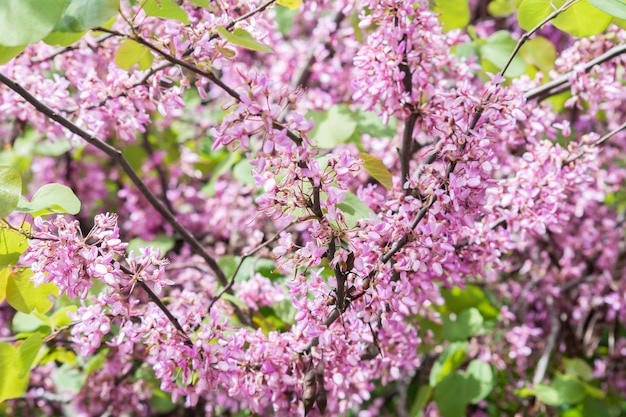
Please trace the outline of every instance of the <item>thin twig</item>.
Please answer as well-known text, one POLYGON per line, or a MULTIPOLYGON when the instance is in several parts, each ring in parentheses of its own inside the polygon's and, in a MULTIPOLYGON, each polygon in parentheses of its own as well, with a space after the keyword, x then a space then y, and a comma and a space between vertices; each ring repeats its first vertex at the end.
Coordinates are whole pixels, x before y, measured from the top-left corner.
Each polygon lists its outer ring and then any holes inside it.
POLYGON ((260 250, 268 245, 273 242, 281 236, 279 235, 297 223, 297 221, 294 221, 289 224, 283 227, 270 238, 242 256, 231 277, 227 285, 215 296, 214 296, 209 305, 207 310, 209 313, 216 302, 227 292, 231 290, 235 282, 236 277, 245 260, 255 254, 260 250))
MULTIPOLYGON (((618 133, 626 129, 626 122, 625 122, 617 128, 606 134, 597 140, 593 142, 590 146, 592 147, 596 147, 601 145, 618 133)), ((584 149, 580 149, 577 153, 572 155, 568 158, 563 161, 565 165, 573 162, 582 157, 585 153, 584 149)))
MULTIPOLYGON (((530 100, 537 99, 542 100, 550 96, 557 94, 570 88, 571 87, 571 83, 570 79, 574 71, 570 71, 562 76, 543 85, 529 91, 525 95, 525 99, 530 100)), ((585 64, 583 68, 585 73, 589 73, 593 67, 597 66, 623 54, 626 53, 626 44, 622 44, 614 47, 608 51, 585 64)))
POLYGON ((122 169, 148 201, 161 215, 181 236, 184 241, 188 243, 193 250, 204 259, 214 273, 219 282, 223 285, 227 285, 227 278, 215 259, 208 253, 202 245, 177 219, 167 208, 164 204, 147 186, 131 166, 120 150, 108 144, 85 131, 52 109, 36 98, 20 85, 0 72, 0 83, 4 84, 14 91, 32 105, 38 111, 50 119, 58 123, 87 142, 103 152, 114 160, 122 169))
POLYGON ((548 336, 545 348, 537 364, 532 382, 534 386, 539 383, 544 379, 550 357, 555 347, 561 326, 557 310, 554 305, 553 297, 549 296, 545 299, 549 309, 549 314, 551 326, 549 336, 548 336))

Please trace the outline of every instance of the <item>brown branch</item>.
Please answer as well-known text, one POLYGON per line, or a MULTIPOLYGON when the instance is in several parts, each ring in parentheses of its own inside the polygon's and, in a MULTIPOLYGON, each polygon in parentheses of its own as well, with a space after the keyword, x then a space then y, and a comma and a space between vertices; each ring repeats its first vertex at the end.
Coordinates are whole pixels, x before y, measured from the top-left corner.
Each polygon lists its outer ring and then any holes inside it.
POLYGON ((0 72, 0 83, 4 84, 23 98, 38 111, 50 119, 58 123, 93 146, 105 153, 117 163, 149 202, 161 215, 182 237, 198 255, 202 257, 214 273, 219 282, 223 285, 227 285, 227 279, 217 262, 205 249, 202 245, 177 219, 167 208, 164 204, 147 186, 131 166, 120 150, 108 144, 85 131, 46 105, 36 98, 20 85, 0 72))
MULTIPOLYGON (((525 94, 525 98, 528 100, 536 99, 540 101, 551 96, 567 90, 571 87, 570 78, 574 71, 571 71, 566 74, 541 86, 531 90, 525 94)), ((588 62, 583 68, 585 73, 589 73, 592 68, 608 61, 622 54, 626 53, 626 44, 618 45, 596 58, 588 62)))

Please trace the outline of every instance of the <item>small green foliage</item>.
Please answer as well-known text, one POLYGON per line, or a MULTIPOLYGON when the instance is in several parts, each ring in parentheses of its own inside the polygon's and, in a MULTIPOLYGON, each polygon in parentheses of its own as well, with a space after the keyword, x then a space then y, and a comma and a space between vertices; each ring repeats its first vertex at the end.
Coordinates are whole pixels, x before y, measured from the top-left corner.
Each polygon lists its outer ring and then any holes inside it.
POLYGON ((595 7, 612 16, 623 19, 626 19, 626 3, 622 0, 589 0, 589 3, 595 7))
POLYGON ((367 219, 374 215, 374 212, 355 195, 353 193, 347 192, 343 201, 335 206, 343 212, 348 227, 353 228, 355 227, 358 220, 367 219))
POLYGON ((469 23, 471 15, 468 2, 467 0, 438 0, 434 9, 435 12, 440 14, 439 19, 442 23, 444 31, 450 31, 448 30, 463 28, 469 23))
POLYGON ((176 20, 184 24, 189 24, 189 18, 187 14, 177 3, 172 0, 147 0, 141 5, 147 16, 156 17, 166 19, 176 20))
POLYGON ((484 321, 482 316, 476 308, 469 308, 456 315, 444 316, 443 321, 443 336, 446 340, 453 341, 463 341, 476 334, 483 324, 484 321), (451 318, 457 316, 453 319, 451 318))
POLYGON ((8 279, 6 290, 6 300, 12 307, 19 311, 27 314, 32 312, 33 310, 37 310, 42 313, 47 311, 53 306, 53 302, 49 298, 50 295, 58 296, 59 290, 57 286, 51 283, 43 284, 39 286, 35 286, 30 280, 34 273, 29 269, 23 268, 13 269, 8 279))
POLYGON ((42 345, 42 338, 39 333, 35 333, 19 344, 19 346, 15 346, 8 343, 0 343, 0 402, 12 398, 17 398, 24 394, 27 390, 31 367, 42 345))
POLYGON ((22 180, 19 171, 14 168, 6 166, 0 166, 0 217, 6 217, 17 207, 22 188, 22 180))
POLYGON ((520 49, 519 54, 526 63, 535 67, 546 75, 554 68, 556 57, 556 50, 553 43, 541 36, 537 36, 524 43, 520 49))
POLYGON ((69 0, 66 8, 54 28, 54 32, 70 32, 82 34, 87 30, 103 25, 117 15, 119 8, 119 0, 69 0))
POLYGON ((5 63, 9 61, 13 58, 21 53, 24 49, 26 45, 14 46, 10 46, 0 45, 0 65, 5 63))
POLYGON ((496 17, 506 17, 512 15, 516 10, 515 5, 513 0, 492 0, 488 5, 487 10, 490 15, 496 17))
POLYGON ((314 123, 314 127, 309 136, 316 142, 319 148, 324 149, 333 149, 337 146, 348 141, 353 134, 357 126, 357 118, 354 112, 352 112, 346 104, 337 104, 322 112, 314 111, 307 112, 307 118, 313 118, 314 123))
POLYGON ((15 209, 18 211, 28 213, 35 217, 42 216, 48 214, 76 214, 80 211, 81 203, 70 187, 60 184, 54 183, 42 186, 33 196, 31 202, 24 198, 20 199, 19 206, 15 209))
POLYGON ((237 28, 230 32, 224 27, 221 26, 217 28, 218 33, 223 37, 230 43, 250 50, 261 52, 272 53, 273 51, 271 48, 257 41, 250 33, 245 30, 241 28, 237 28))
MULTIPOLYGON (((571 35, 577 37, 584 37, 598 34, 606 30, 612 20, 612 16, 591 5, 588 0, 580 0, 561 14, 558 15, 553 21, 554 26, 571 35)), ((559 8, 567 0, 555 0, 554 5, 559 8)))
POLYGON ((298 8, 299 8, 302 3, 302 0, 277 0, 276 3, 289 9, 294 10, 298 8))
MULTIPOLYGON (((494 64, 498 71, 502 70, 509 59, 517 43, 508 31, 498 31, 491 35, 481 47, 480 51, 482 59, 494 64)), ((524 73, 526 69, 526 62, 517 54, 512 60, 506 71, 505 75, 509 77, 515 77, 524 73)))
POLYGON ((447 346, 437 359, 432 368, 429 379, 429 383, 431 387, 435 387, 442 379, 462 365, 467 359, 467 348, 468 346, 466 342, 455 342, 447 346))
POLYGON ((133 250, 136 256, 139 252, 140 248, 145 248, 149 246, 153 247, 155 249, 159 249, 162 257, 170 250, 174 247, 175 243, 175 239, 173 237, 161 234, 156 236, 153 240, 149 241, 144 240, 139 238, 133 238, 128 244, 126 248, 126 253, 130 253, 133 250))
POLYGON ((129 71, 133 66, 138 65, 139 70, 145 70, 151 67, 153 60, 153 56, 151 52, 147 47, 132 40, 128 39, 122 43, 115 54, 115 63, 119 68, 129 71))
POLYGON ((366 153, 361 152, 360 156, 363 162, 363 166, 366 171, 375 179, 384 186, 388 190, 393 188, 392 175, 385 165, 381 159, 372 156, 366 153))
POLYGON ((17 231, 9 229, 0 229, 0 268, 10 265, 16 265, 19 259, 20 255, 26 251, 28 247, 28 242, 25 236, 17 231))
POLYGON ((52 31, 66 6, 66 0, 3 0, 0 5, 0 45, 15 47, 19 47, 39 41, 52 31))
POLYGON ((523 0, 520 5, 518 11, 518 22, 521 28, 525 30, 531 30, 549 16, 554 10, 551 2, 543 0, 523 0))

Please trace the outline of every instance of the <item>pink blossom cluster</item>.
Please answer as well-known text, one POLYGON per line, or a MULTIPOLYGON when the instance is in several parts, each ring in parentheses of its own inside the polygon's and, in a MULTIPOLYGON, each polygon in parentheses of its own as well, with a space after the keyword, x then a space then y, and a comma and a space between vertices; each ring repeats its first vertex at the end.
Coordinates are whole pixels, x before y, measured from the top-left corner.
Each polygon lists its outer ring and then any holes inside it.
MULTIPOLYGON (((85 362, 97 355, 103 364, 91 370, 68 406, 80 415, 155 415, 157 394, 198 414, 224 415, 246 410, 261 415, 343 415, 359 409, 361 416, 384 415, 387 406, 375 389, 385 385, 399 390, 424 368, 426 374, 446 345, 435 330, 447 318, 442 291, 471 284, 491 295, 498 315, 491 327, 468 338, 468 360, 478 358, 513 376, 500 395, 509 401, 515 390, 537 377, 537 362, 548 353, 553 368, 539 379, 549 383, 565 357, 594 361, 594 376, 607 393, 626 387, 626 338, 613 328, 626 320, 624 210, 608 203, 622 187, 626 174, 622 162, 626 136, 622 131, 602 145, 596 140, 622 123, 626 114, 623 57, 585 72, 582 65, 626 39, 626 31, 612 27, 607 34, 560 44, 553 73, 507 80, 500 75, 485 76, 474 58, 459 58, 451 51, 473 40, 465 30, 444 31, 428 1, 305 1, 286 27, 280 6, 255 11, 262 3, 228 0, 207 8, 181 2, 191 24, 148 16, 140 7, 123 4, 122 13, 106 37, 85 36, 76 47, 60 50, 38 43, 1 68, 51 108, 126 155, 145 184, 206 253, 199 253, 110 159, 74 141, 61 165, 53 155, 34 155, 32 187, 54 181, 70 184, 87 207, 75 221, 65 216, 35 218, 30 247, 21 262, 33 270, 35 283, 54 282, 61 294, 80 299, 67 332, 60 335, 85 362), (313 123, 308 110, 323 111, 337 104, 397 128, 392 139, 359 125, 350 139, 324 150, 312 139, 313 123), (137 36, 154 46, 152 70, 120 70, 112 58, 125 36, 137 36), (567 72, 570 85, 562 105, 526 98, 527 92, 567 72), (217 33, 217 27, 243 28, 257 41, 274 48, 273 54, 239 48, 217 33), (126 254, 127 242, 134 238, 148 241, 163 237, 171 244, 167 262, 152 245, 126 254), (361 158, 360 151, 377 158, 393 178, 387 189, 361 158), (93 228, 84 237, 79 225, 101 208, 118 213, 95 215, 93 228), (316 406, 308 411, 307 398, 313 386, 316 406), (106 290, 93 292, 94 279, 106 283, 106 290), (597 349, 606 334, 611 341, 603 351, 597 349), (551 349, 548 342, 555 332, 559 337, 551 349)), ((68 134, 5 88, 0 88, 1 127, 23 122, 53 141, 68 134)), ((39 404, 39 391, 62 391, 51 379, 53 363, 34 369, 26 405, 39 404)), ((495 22, 476 23, 479 36, 492 34, 495 22)), ((478 403, 467 415, 486 416, 486 402, 478 403)), ((441 415, 433 402, 425 406, 424 415, 441 415)), ((3 325, 12 319, 2 305, 0 315, 3 325)))

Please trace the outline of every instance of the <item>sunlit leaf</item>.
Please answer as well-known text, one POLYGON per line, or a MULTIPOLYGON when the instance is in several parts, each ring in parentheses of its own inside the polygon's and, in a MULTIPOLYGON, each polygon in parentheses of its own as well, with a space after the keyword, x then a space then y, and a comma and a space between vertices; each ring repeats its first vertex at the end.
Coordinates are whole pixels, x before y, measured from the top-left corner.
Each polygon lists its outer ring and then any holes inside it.
POLYGON ((466 0, 437 0, 434 9, 435 13, 440 14, 439 19, 442 22, 444 31, 461 28, 465 27, 469 22, 471 16, 468 1, 466 0))
POLYGON ((360 153, 360 156, 363 162, 363 166, 366 171, 375 179, 382 184, 385 188, 389 190, 393 187, 393 180, 392 175, 384 164, 382 160, 365 153, 360 153))
POLYGON ((276 4, 286 7, 289 9, 294 10, 300 7, 302 3, 302 0, 276 0, 276 4))
POLYGON ((137 63, 139 70, 145 70, 151 67, 153 59, 153 56, 149 48, 132 40, 128 39, 119 46, 119 47, 115 55, 114 61, 119 68, 129 71, 137 63))
POLYGON ((46 312, 52 307, 53 303, 49 297, 58 295, 59 291, 58 287, 51 283, 43 284, 37 287, 29 280, 34 273, 29 269, 22 268, 18 269, 14 269, 7 282, 6 297, 8 303, 17 310, 27 314, 36 309, 40 312, 46 312))
POLYGON ((217 28, 218 33, 226 39, 230 43, 250 50, 270 53, 274 51, 271 48, 257 41, 250 33, 245 30, 241 28, 236 28, 231 32, 221 26, 217 28))
POLYGON ((0 217, 7 217, 17 206, 22 190, 22 180, 19 171, 14 168, 6 166, 0 166, 0 217))
POLYGON ((187 14, 177 3, 172 0, 146 0, 142 6, 147 16, 158 17, 160 18, 176 20, 184 24, 189 24, 189 18, 187 14))
POLYGON ((0 45, 17 47, 30 44, 39 41, 52 31, 63 11, 66 5, 66 0, 4 0, 0 2, 0 45))

